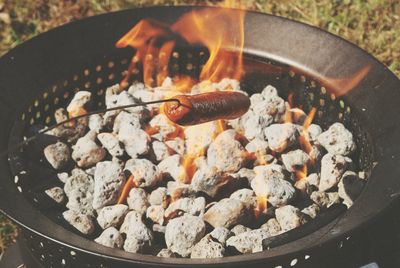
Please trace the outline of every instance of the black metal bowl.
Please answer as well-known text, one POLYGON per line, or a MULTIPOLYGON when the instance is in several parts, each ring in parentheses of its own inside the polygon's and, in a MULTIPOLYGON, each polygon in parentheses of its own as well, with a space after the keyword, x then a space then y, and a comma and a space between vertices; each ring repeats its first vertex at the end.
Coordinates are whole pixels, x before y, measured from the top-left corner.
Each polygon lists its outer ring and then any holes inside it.
MULTIPOLYGON (((335 212, 314 224, 281 237, 286 243, 278 243, 272 248, 259 253, 214 259, 171 259, 131 253, 104 247, 77 234, 60 219, 60 208, 53 205, 40 195, 45 188, 57 183, 54 172, 42 161, 43 157, 35 151, 35 145, 0 159, 0 210, 22 226, 26 251, 38 265, 45 267, 101 267, 202 266, 213 267, 234 266, 287 267, 305 265, 322 256, 334 256, 333 252, 340 251, 358 230, 375 219, 398 198, 400 186, 400 146, 398 142, 400 135, 400 121, 397 117, 400 113, 400 82, 396 76, 366 52, 342 39, 313 27, 278 17, 248 12, 245 21, 245 48, 247 66, 260 66, 249 72, 242 82, 245 89, 255 93, 268 83, 276 85, 283 95, 293 92, 295 96, 295 103, 303 106, 306 110, 313 106, 318 107, 318 123, 325 124, 340 120, 355 133, 359 150, 355 156, 360 167, 368 171, 369 179, 364 191, 349 210, 339 215, 335 212), (366 66, 370 66, 370 70, 364 79, 352 90, 342 97, 331 94, 341 89, 327 83, 328 78, 342 78, 350 76, 366 66), (337 217, 327 224, 326 219, 333 216, 337 217)), ((2 125, 0 132, 0 151, 6 150, 41 125, 52 123, 52 114, 55 109, 64 106, 76 90, 87 89, 96 93, 96 104, 101 106, 105 87, 120 81, 132 51, 115 49, 114 44, 119 38, 141 19, 150 17, 170 22, 194 7, 155 7, 122 11, 93 17, 57 28, 30 40, 12 50, 0 59, 0 121, 2 125)), ((174 72, 186 72, 195 76, 208 56, 201 48, 183 47, 177 50, 170 67, 174 72)))

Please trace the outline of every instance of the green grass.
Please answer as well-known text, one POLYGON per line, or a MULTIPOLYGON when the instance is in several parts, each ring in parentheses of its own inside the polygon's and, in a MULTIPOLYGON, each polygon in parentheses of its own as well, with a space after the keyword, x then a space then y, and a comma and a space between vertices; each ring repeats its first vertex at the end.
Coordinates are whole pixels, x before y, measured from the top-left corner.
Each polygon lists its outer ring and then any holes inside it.
MULTIPOLYGON (((278 1, 264 0, 241 1, 234 1, 236 7, 241 6, 253 10, 279 15, 301 21, 327 30, 335 34, 339 35, 365 49, 385 64, 400 77, 400 1, 396 0, 282 0, 278 1)), ((101 13, 132 7, 154 5, 203 4, 215 5, 221 2, 217 0, 212 1, 188 0, 81 0, 70 1, 44 0, 23 1, 19 0, 7 0, 2 5, 0 0, 0 13, 7 14, 0 17, 0 54, 4 53, 14 46, 39 33, 70 21, 101 13), (3 17, 8 15, 10 23, 5 23, 3 17)))
POLYGON ((4 250, 9 244, 14 243, 17 236, 17 229, 13 223, 4 216, 5 215, 0 214, 0 253, 4 251, 4 250))
MULTIPOLYGON (((400 77, 400 0, 249 0, 247 1, 234 1, 236 7, 241 6, 249 9, 278 15, 301 21, 327 30, 344 38, 358 45, 376 57, 400 77)), ((13 47, 38 34, 65 23, 93 15, 116 10, 140 6, 157 5, 200 4, 215 5, 222 1, 178 0, 71 0, 66 1, 52 0, 32 0, 28 1, 18 0, 0 0, 0 56, 13 47)), ((0 214, 0 253, 11 242, 15 239, 16 234, 15 227, 0 214)))

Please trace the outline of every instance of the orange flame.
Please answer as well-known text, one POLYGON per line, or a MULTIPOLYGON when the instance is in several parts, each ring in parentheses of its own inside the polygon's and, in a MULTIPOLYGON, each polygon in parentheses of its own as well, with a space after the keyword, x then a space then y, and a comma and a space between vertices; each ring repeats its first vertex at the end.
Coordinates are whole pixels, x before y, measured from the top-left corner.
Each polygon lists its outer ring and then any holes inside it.
MULTIPOLYGON (((130 46, 136 50, 125 77, 121 83, 123 87, 127 85, 132 74, 141 68, 142 70, 144 83, 149 86, 161 86, 166 77, 170 75, 168 68, 174 48, 178 43, 185 42, 191 45, 203 45, 209 50, 209 58, 202 68, 198 78, 193 78, 186 75, 177 75, 173 77, 173 92, 188 93, 196 82, 196 79, 216 82, 224 78, 240 79, 244 73, 242 52, 244 44, 244 22, 245 10, 206 8, 194 10, 183 15, 174 23, 170 25, 151 19, 144 19, 137 24, 116 43, 116 47, 121 48, 130 46)), ((182 159, 182 165, 186 173, 185 178, 190 180, 197 169, 195 159, 205 154, 205 148, 195 152, 186 152, 182 159)), ((224 120, 220 120, 216 123, 216 127, 213 138, 226 129, 224 120)), ((175 124, 176 131, 168 135, 167 139, 172 139, 179 136, 183 137, 183 129, 175 124)), ((235 1, 227 0, 221 6, 228 7, 238 6, 235 1)), ((159 132, 157 128, 146 127, 146 133, 153 134, 159 132)), ((159 113, 164 113, 162 105, 159 113)))
POLYGON ((303 128, 306 130, 308 129, 310 125, 311 125, 316 113, 317 110, 314 106, 310 111, 305 120, 303 124, 303 128))
MULTIPOLYGON (((184 75, 178 75, 173 78, 174 85, 174 91, 178 91, 182 93, 185 93, 190 92, 191 88, 196 84, 196 82, 192 77, 184 75)), ((162 84, 162 81, 161 82, 162 84)))
POLYGON ((185 154, 183 157, 182 161, 182 165, 186 174, 182 174, 180 180, 184 183, 190 183, 192 178, 194 174, 197 170, 197 166, 195 162, 196 158, 200 156, 201 155, 185 154), (184 181, 186 180, 182 177, 184 177, 188 180, 184 181))
POLYGON ((224 120, 217 120, 216 123, 216 129, 214 135, 214 139, 221 133, 227 129, 225 128, 227 128, 224 120))
MULTIPOLYGON (((312 123, 313 120, 317 111, 318 110, 314 107, 313 107, 308 114, 304 120, 303 125, 303 129, 301 134, 298 139, 301 149, 307 153, 310 157, 310 163, 312 166, 315 162, 315 157, 312 153, 312 149, 313 149, 311 142, 309 141, 308 130, 307 130, 312 123)), ((296 180, 299 180, 304 178, 307 177, 308 173, 308 169, 307 164, 296 170, 295 169, 295 174, 296 180)), ((284 121, 285 123, 289 123, 293 122, 293 116, 291 112, 288 110, 292 107, 291 106, 290 104, 289 106, 286 113, 284 117, 284 121)), ((292 103, 292 100, 293 96, 291 93, 288 98, 289 102, 292 103)))
POLYGON ((166 73, 167 65, 175 42, 172 38, 173 34, 167 25, 153 19, 146 19, 141 21, 137 24, 115 44, 117 48, 122 48, 130 46, 136 49, 136 52, 132 59, 126 76, 121 83, 122 86, 126 85, 135 68, 136 70, 140 61, 143 65, 143 79, 146 85, 153 85, 153 79, 154 75, 157 75, 157 84, 166 73), (157 43, 162 38, 166 39, 160 47, 157 43))
POLYGON ((257 199, 256 206, 254 209, 254 215, 257 220, 262 214, 264 212, 267 210, 267 204, 268 200, 266 196, 257 196, 256 201, 257 199))
POLYGON ((302 168, 295 171, 295 176, 297 181, 307 177, 308 175, 308 170, 307 165, 304 165, 302 168))
POLYGON ((368 66, 365 66, 349 77, 345 78, 325 78, 323 79, 327 85, 330 90, 338 97, 344 95, 350 91, 354 88, 361 82, 371 69, 371 65, 366 65, 368 66))
MULTIPOLYGON (((72 118, 87 114, 87 112, 85 108, 81 107, 78 107, 68 112, 68 117, 71 118, 72 118)), ((64 125, 71 127, 75 127, 75 121, 71 121, 64 125)), ((86 118, 83 118, 83 120, 86 120, 86 118)))
POLYGON ((175 32, 179 34, 191 44, 203 44, 209 49, 210 55, 208 60, 204 66, 200 75, 200 80, 206 80, 217 81, 228 76, 235 79, 240 79, 243 73, 242 52, 244 44, 244 10, 218 9, 213 9, 207 8, 200 10, 195 10, 182 16, 171 28, 175 32), (231 51, 225 49, 237 49, 237 52, 231 51))
MULTIPOLYGON (((309 140, 308 131, 308 129, 312 122, 314 118, 317 111, 317 110, 314 106, 310 111, 303 123, 303 132, 301 136, 300 134, 299 140, 300 146, 304 152, 305 151, 310 157, 310 160, 311 164, 314 164, 316 160, 314 155, 311 153, 313 148, 309 140)), ((305 166, 300 172, 299 174, 300 178, 306 177, 308 175, 307 172, 307 167, 305 166)), ((296 172, 296 176, 297 178, 297 174, 296 172)))
POLYGON ((131 189, 137 187, 136 183, 134 180, 133 176, 131 174, 125 183, 123 188, 120 194, 117 204, 121 204, 125 202, 128 196, 131 189))
MULTIPOLYGON (((242 52, 244 44, 244 20, 245 10, 240 10, 206 8, 202 9, 197 9, 183 15, 174 24, 170 25, 151 19, 146 19, 142 20, 136 25, 116 43, 116 47, 123 48, 128 46, 133 47, 136 51, 127 72, 126 76, 121 83, 122 86, 127 85, 129 78, 135 69, 139 69, 139 63, 142 63, 144 83, 149 86, 160 85, 168 75, 168 65, 171 55, 176 43, 183 40, 190 44, 200 44, 207 47, 210 55, 201 72, 200 76, 200 80, 206 80, 217 81, 227 77, 235 79, 240 79, 243 73, 243 63, 242 52)), ((191 84, 183 83, 186 87, 191 84)))
POLYGON ((159 132, 160 128, 160 127, 157 126, 153 127, 149 125, 146 125, 144 131, 150 136, 151 136, 159 132))

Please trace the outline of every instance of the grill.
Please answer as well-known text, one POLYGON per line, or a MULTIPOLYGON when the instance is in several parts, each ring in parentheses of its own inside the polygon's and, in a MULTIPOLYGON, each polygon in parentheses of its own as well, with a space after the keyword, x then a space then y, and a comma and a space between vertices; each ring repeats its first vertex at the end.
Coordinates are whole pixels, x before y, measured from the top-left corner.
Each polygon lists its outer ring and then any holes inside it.
MULTIPOLYGON (((318 111, 315 122, 325 127, 337 121, 341 122, 354 134, 358 148, 355 159, 359 168, 367 171, 368 182, 363 192, 350 209, 346 210, 341 206, 332 207, 308 224, 278 236, 264 243, 267 250, 259 253, 208 260, 180 259, 168 259, 131 253, 104 247, 82 237, 61 219, 62 208, 55 205, 43 194, 43 190, 58 183, 55 171, 46 165, 42 152, 44 146, 55 141, 48 136, 43 136, 29 146, 2 158, 0 164, 0 210, 22 226, 21 243, 24 255, 32 267, 150 267, 156 265, 161 267, 190 266, 221 267, 243 266, 262 267, 297 267, 310 265, 323 258, 334 258, 347 249, 362 228, 376 219, 394 203, 400 193, 400 182, 397 177, 400 173, 400 147, 397 142, 400 135, 400 122, 395 118, 400 112, 400 80, 385 67, 364 51, 337 37, 310 26, 273 16, 249 12, 245 21, 245 77, 241 80, 242 87, 250 93, 260 92, 267 83, 277 87, 282 98, 292 94, 294 106, 300 106, 307 112, 313 107, 317 107, 318 111), (371 66, 369 73, 352 91, 342 96, 337 96, 333 93, 341 89, 331 85, 327 78, 345 78, 366 66, 371 66)), ((94 97, 94 107, 103 108, 104 89, 122 80, 133 50, 114 48, 115 41, 140 20, 149 17, 171 22, 194 7, 155 7, 123 11, 97 16, 63 26, 38 36, 14 49, 0 59, 0 104, 0 121, 2 125, 0 132, 0 151, 7 150, 45 125, 53 124, 53 111, 69 102, 75 92, 82 90, 91 90, 94 97)), ((202 47, 177 46, 169 66, 172 74, 182 73, 197 77, 209 53, 202 47)), ((142 71, 138 69, 132 79, 140 79, 142 71)))

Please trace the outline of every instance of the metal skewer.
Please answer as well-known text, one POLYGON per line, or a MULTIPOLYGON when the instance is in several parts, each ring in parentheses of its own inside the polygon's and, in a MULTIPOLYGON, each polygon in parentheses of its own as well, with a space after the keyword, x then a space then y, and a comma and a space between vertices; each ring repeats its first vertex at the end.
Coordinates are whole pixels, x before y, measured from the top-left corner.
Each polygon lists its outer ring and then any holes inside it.
POLYGON ((179 100, 174 98, 169 98, 171 99, 155 100, 156 101, 143 102, 109 108, 101 109, 93 111, 77 116, 69 118, 63 121, 41 130, 36 134, 32 136, 25 139, 21 142, 15 145, 0 153, 0 158, 11 152, 24 146, 26 146, 31 142, 38 138, 40 136, 53 129, 63 125, 70 122, 75 121, 81 118, 87 117, 91 115, 98 114, 110 111, 119 110, 141 106, 146 106, 148 105, 169 102, 176 102, 180 105, 184 105, 179 100))

